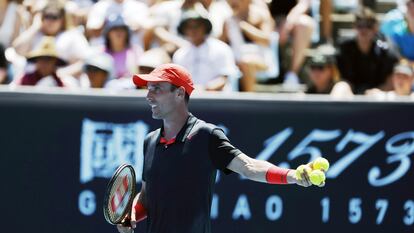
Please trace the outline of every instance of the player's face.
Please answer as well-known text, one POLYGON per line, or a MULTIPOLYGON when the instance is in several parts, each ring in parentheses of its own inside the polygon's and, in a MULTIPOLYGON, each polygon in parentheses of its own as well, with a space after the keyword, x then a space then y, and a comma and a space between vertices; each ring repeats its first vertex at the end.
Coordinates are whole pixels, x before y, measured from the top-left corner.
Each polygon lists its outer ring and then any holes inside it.
POLYGON ((177 104, 177 99, 176 90, 173 90, 172 85, 167 82, 148 82, 147 86, 148 88, 147 101, 151 108, 152 114, 153 119, 165 119, 174 112, 177 104))

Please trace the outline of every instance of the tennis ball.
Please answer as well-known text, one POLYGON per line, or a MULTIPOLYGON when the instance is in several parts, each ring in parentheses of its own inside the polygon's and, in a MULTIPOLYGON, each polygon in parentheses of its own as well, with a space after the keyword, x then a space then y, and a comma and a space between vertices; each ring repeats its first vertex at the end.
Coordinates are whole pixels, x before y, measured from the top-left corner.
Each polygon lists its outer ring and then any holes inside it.
POLYGON ((316 159, 313 163, 313 169, 316 170, 321 170, 325 172, 328 171, 329 167, 329 161, 327 159, 320 157, 316 159))
POLYGON ((324 182, 326 178, 324 172, 323 172, 320 170, 314 170, 310 173, 309 177, 312 184, 320 186, 318 185, 320 185, 324 182))
POLYGON ((309 175, 312 170, 309 166, 305 165, 301 165, 297 167, 296 172, 296 178, 299 180, 303 179, 302 178, 302 176, 300 176, 304 173, 305 169, 309 175))

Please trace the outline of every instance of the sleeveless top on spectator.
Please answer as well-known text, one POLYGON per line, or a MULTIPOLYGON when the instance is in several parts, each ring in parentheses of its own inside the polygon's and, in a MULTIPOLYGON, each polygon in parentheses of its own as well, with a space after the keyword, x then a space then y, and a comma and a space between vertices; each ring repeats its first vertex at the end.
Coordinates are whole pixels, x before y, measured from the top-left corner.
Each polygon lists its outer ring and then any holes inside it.
POLYGON ((17 8, 17 4, 13 2, 10 2, 7 7, 2 24, 0 26, 0 44, 4 45, 6 48, 10 46, 11 41, 13 34, 15 22, 17 17, 17 12, 16 14, 17 8))

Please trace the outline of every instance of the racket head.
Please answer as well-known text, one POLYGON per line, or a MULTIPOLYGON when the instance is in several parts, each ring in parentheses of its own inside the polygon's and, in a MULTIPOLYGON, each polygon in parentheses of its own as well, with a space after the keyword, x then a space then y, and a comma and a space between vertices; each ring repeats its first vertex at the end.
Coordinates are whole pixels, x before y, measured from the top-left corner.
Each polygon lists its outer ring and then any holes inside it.
POLYGON ((119 224, 127 215, 131 211, 131 207, 134 197, 135 197, 136 181, 134 168, 130 165, 124 164, 118 167, 108 184, 104 198, 103 208, 104 216, 107 222, 114 225, 119 224))

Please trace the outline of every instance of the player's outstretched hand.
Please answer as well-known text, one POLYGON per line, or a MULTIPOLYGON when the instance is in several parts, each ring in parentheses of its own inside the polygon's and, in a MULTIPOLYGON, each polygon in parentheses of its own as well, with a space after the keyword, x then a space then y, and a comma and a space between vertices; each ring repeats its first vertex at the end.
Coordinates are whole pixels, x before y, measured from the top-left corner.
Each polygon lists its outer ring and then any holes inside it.
POLYGON ((308 165, 301 165, 295 170, 293 170, 289 171, 288 176, 288 180, 294 181, 288 183, 296 183, 296 184, 304 187, 308 187, 312 185, 311 181, 310 180, 309 174, 311 170, 310 166, 308 165))
POLYGON ((288 173, 288 178, 292 180, 297 184, 302 186, 307 187, 311 185, 315 185, 319 187, 325 186, 325 181, 326 177, 325 174, 329 168, 329 161, 324 158, 320 157, 309 163, 298 166, 296 170, 293 170, 288 173))

